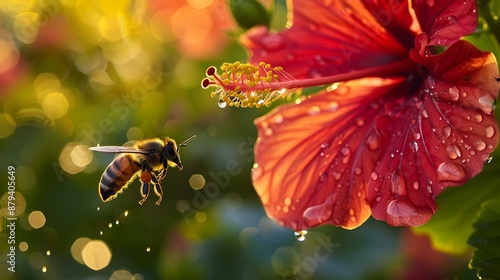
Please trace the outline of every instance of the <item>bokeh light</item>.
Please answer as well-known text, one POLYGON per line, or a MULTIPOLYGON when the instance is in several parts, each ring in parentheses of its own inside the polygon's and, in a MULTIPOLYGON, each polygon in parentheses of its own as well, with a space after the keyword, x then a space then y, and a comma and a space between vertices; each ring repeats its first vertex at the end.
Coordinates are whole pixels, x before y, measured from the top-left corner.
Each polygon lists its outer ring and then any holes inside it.
POLYGON ((194 174, 190 177, 189 182, 189 184, 193 189, 198 190, 202 189, 205 185, 205 178, 200 174, 194 174))
POLYGON ((84 264, 88 267, 93 270, 100 270, 104 268, 108 265, 111 260, 112 255, 110 250, 108 246, 104 241, 100 240, 91 240, 85 244, 82 250, 82 257, 84 264))
POLYGON ((34 229, 38 229, 44 226, 46 221, 46 219, 44 215, 41 211, 33 211, 29 214, 28 219, 28 220, 30 224, 34 229))

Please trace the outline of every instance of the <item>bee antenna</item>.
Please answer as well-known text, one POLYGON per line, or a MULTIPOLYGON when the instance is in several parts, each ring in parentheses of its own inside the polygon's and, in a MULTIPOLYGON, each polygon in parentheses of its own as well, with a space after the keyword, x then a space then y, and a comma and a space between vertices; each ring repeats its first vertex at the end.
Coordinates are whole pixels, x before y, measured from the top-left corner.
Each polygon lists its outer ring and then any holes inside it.
POLYGON ((194 135, 192 136, 178 145, 178 149, 182 146, 187 146, 187 142, 188 143, 197 137, 195 136, 197 135, 194 135))

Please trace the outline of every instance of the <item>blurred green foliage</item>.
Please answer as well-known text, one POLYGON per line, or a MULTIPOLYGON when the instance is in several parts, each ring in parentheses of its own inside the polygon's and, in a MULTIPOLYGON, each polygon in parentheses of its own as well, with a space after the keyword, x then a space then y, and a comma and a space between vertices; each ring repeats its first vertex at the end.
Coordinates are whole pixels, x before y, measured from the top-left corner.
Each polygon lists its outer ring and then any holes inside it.
MULTIPOLYGON (((220 109, 207 91, 201 89, 200 82, 207 67, 227 61, 245 60, 245 50, 238 45, 235 34, 239 31, 229 11, 229 3, 223 0, 205 1, 132 1, 6 0, 0 6, 0 156, 0 179, 4 220, 0 226, 0 275, 2 279, 166 279, 384 279, 412 274, 412 259, 409 253, 414 235, 372 219, 353 232, 326 226, 309 231, 304 242, 296 241, 292 231, 278 226, 266 216, 251 184, 250 171, 253 161, 253 146, 257 135, 252 121, 270 109, 256 110, 220 109), (184 170, 170 169, 163 183, 164 199, 161 206, 154 205, 154 195, 140 207, 139 183, 135 181, 114 201, 102 203, 97 192, 98 181, 113 155, 92 153, 86 148, 97 145, 119 145, 131 140, 168 136, 181 142, 192 135, 198 137, 181 151, 184 170), (100 270, 92 270, 71 253, 76 240, 82 237, 106 242, 112 254, 110 263, 100 270), (10 228, 4 200, 7 199, 8 166, 15 167, 16 196, 15 273, 8 271, 10 228), (197 191, 190 188, 188 181, 192 174, 202 174, 206 180, 206 187, 197 191)), ((417 249, 440 260, 440 276, 449 279, 474 277, 474 273, 466 268, 467 259, 450 257, 432 251, 429 246, 417 249)), ((271 12, 277 19, 286 14, 284 1, 278 1, 271 12)))

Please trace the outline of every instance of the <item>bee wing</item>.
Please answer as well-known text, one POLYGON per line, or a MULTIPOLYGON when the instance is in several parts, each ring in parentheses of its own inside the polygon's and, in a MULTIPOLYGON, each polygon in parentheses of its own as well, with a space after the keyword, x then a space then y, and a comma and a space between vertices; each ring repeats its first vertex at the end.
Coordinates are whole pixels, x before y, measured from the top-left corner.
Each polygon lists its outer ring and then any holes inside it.
POLYGON ((116 146, 99 146, 97 147, 90 147, 89 150, 100 152, 109 153, 131 153, 146 154, 150 154, 150 152, 146 150, 133 148, 132 147, 116 146))

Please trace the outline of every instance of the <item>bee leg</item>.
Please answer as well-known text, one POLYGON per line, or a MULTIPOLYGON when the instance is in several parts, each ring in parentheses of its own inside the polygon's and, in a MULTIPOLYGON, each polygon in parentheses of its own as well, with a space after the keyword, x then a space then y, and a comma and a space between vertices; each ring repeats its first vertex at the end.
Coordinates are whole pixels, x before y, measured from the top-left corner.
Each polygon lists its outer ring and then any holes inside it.
POLYGON ((140 190, 142 198, 139 202, 140 206, 141 205, 147 200, 149 193, 150 188, 149 187, 154 175, 152 173, 149 166, 146 162, 142 162, 142 172, 140 176, 140 179, 142 183, 141 189, 140 190))
POLYGON ((147 200, 149 193, 149 183, 147 182, 143 182, 141 188, 141 194, 142 198, 139 202, 140 206, 141 205, 147 200))
MULTIPOLYGON (((153 175, 152 179, 154 183, 154 190, 156 194, 159 198, 156 202, 156 205, 160 205, 161 202, 163 197, 163 193, 162 188, 160 184, 160 181, 162 180, 157 180, 156 176, 153 175)), ((162 177, 162 174, 160 174, 160 177, 162 177)), ((164 175, 163 176, 164 178, 164 175)))

